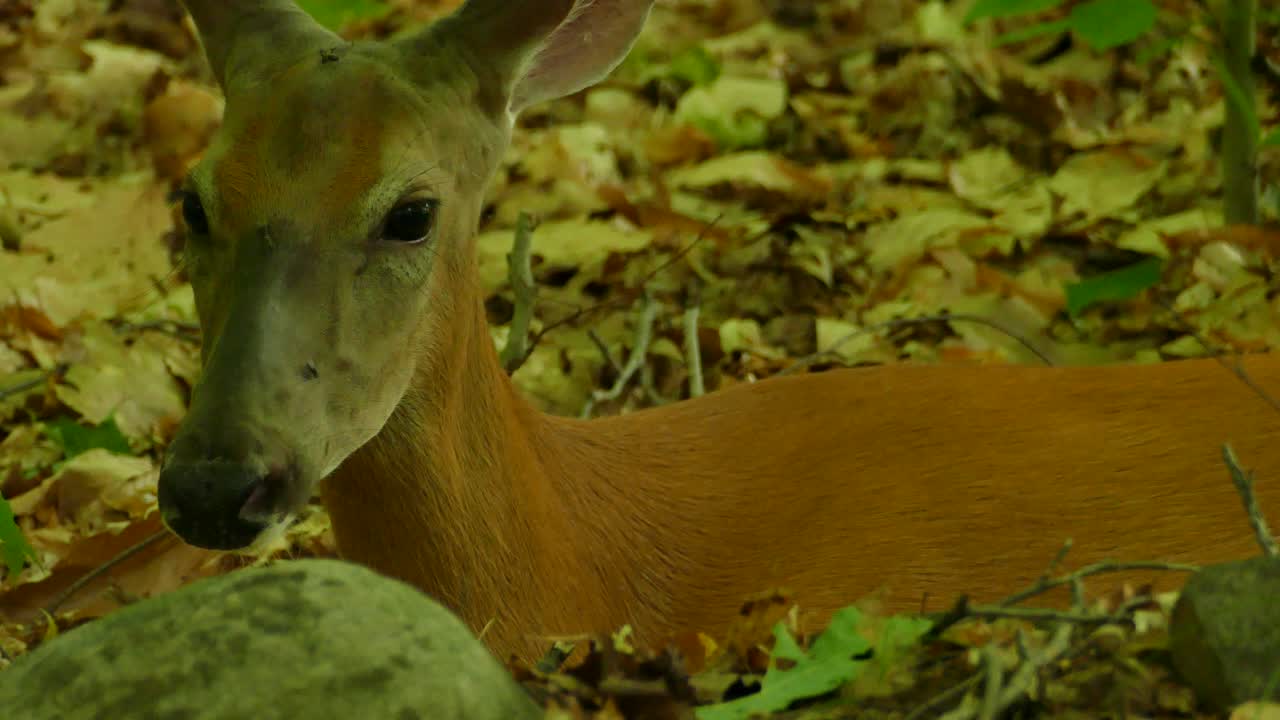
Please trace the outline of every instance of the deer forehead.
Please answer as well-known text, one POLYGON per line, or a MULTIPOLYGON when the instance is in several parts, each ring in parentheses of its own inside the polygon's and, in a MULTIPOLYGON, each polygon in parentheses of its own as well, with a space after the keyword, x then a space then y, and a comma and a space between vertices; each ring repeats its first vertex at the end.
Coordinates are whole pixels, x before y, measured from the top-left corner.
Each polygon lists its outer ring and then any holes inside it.
POLYGON ((197 173, 197 183, 207 190, 217 223, 224 232, 237 236, 284 214, 300 225, 312 224, 337 229, 369 222, 372 215, 414 178, 440 184, 445 179, 438 170, 442 159, 437 152, 454 133, 431 119, 440 114, 436 104, 381 62, 350 53, 334 61, 322 55, 296 63, 265 82, 241 90, 228 99, 223 127, 197 173))

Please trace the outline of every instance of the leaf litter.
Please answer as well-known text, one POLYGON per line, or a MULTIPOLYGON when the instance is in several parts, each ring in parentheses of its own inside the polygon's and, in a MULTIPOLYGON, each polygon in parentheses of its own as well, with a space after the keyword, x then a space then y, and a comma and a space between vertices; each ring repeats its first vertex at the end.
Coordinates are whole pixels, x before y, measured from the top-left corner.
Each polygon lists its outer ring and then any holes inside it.
MULTIPOLYGON (((632 346, 641 289, 660 304, 643 381, 593 410, 620 413, 687 393, 682 310, 696 282, 702 364, 709 390, 770 375, 792 366, 900 362, 1032 362, 1036 357, 1008 333, 1029 339, 1058 364, 1145 361, 1202 354, 1213 348, 1260 350, 1278 347, 1275 207, 1265 228, 1223 228, 1213 132, 1222 126, 1223 100, 1204 47, 1188 43, 1141 63, 1123 49, 1100 52, 1033 39, 998 47, 993 39, 1008 23, 963 26, 960 7, 916 0, 677 0, 658 4, 632 56, 601 86, 527 112, 493 185, 478 245, 495 339, 502 342, 513 303, 504 262, 520 212, 537 215, 533 261, 539 296, 533 332, 549 328, 514 378, 541 408, 575 415, 617 371, 600 349, 632 346), (948 314, 954 319, 894 326, 895 319, 948 314), (954 318, 985 317, 1001 329, 954 318)), ((206 552, 167 538, 144 545, 158 530, 154 485, 160 457, 182 414, 199 366, 198 332, 170 194, 216 128, 222 104, 175 3, 17 0, 0 14, 0 489, 29 548, 2 534, 8 570, 0 587, 0 666, 50 635, 46 610, 63 629, 204 576, 279 557, 334 554, 326 516, 318 506, 257 558, 206 552)), ((512 668, 555 717, 747 717, 752 710, 790 718, 977 716, 981 673, 994 662, 1013 671, 1054 650, 1028 684, 1021 708, 1046 717, 1085 717, 1119 709, 1148 717, 1195 716, 1194 700, 1162 661, 1169 598, 1144 598, 1144 589, 1120 587, 1096 601, 1066 650, 1055 644, 1054 621, 969 616, 935 625, 879 613, 872 597, 841 613, 827 629, 804 623, 803 600, 774 591, 746 603, 729 638, 711 638, 692 629, 659 651, 631 648, 625 632, 583 643, 567 665, 512 668)), ((324 12, 349 37, 380 37, 445 11, 455 3, 394 0, 365 18, 329 2, 324 12)), ((1260 156, 1261 177, 1276 178, 1280 151, 1260 156)))

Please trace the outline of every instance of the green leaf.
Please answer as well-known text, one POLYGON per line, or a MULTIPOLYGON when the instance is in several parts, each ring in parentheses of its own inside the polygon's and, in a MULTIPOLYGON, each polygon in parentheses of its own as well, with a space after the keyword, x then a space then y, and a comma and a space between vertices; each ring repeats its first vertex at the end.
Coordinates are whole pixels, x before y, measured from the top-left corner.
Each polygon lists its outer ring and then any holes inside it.
POLYGON ((1130 43, 1147 33, 1154 27, 1157 17, 1157 10, 1151 0, 1089 0, 1074 7, 1069 15, 1072 28, 1083 40, 1097 50, 1104 50, 1130 43))
POLYGON ((1096 303, 1131 299, 1154 285, 1162 278, 1163 262, 1160 258, 1150 257, 1126 267, 1094 276, 1070 285, 1066 287, 1067 310, 1071 316, 1078 316, 1083 310, 1096 303))
POLYGON ((1145 47, 1138 52, 1135 57, 1135 61, 1140 65, 1145 65, 1151 63, 1160 56, 1168 54, 1185 40, 1185 36, 1179 35, 1173 35, 1158 40, 1145 47))
POLYGON ((708 51, 701 46, 695 46, 678 54, 668 63, 667 70, 671 76, 684 80, 694 85, 709 85, 719 77, 721 70, 720 65, 708 51))
POLYGON ((92 449, 101 448, 117 454, 129 455, 133 454, 127 440, 112 417, 93 427, 82 425, 68 418, 62 418, 44 424, 45 434, 62 449, 66 460, 92 449))
MULTIPOLYGON (((781 711, 796 701, 820 696, 832 692, 859 675, 871 662, 865 658, 873 646, 859 630, 864 618, 857 608, 850 606, 839 611, 834 615, 827 629, 815 640, 807 653, 801 649, 781 622, 774 628, 775 644, 770 665, 763 679, 758 693, 727 702, 699 708, 696 714, 699 720, 743 720, 757 714, 781 711), (787 660, 786 669, 779 667, 778 660, 787 660)), ((877 657, 893 658, 906 646, 913 645, 932 623, 917 618, 894 617, 889 619, 879 635, 875 648, 877 657)))
POLYGON ((1280 126, 1275 127, 1260 141, 1260 147, 1280 147, 1280 126))
POLYGON ((713 138, 721 148, 729 150, 760 147, 764 145, 768 137, 768 123, 758 116, 745 113, 732 118, 718 117, 702 117, 693 119, 691 123, 713 138))
POLYGON ((6 577, 12 580, 22 569, 26 560, 36 561, 34 549, 29 545, 17 524, 16 519, 11 507, 6 499, 0 496, 0 556, 2 556, 7 573, 6 577))
POLYGON ((1054 8, 1063 4, 1063 0, 978 0, 965 17, 964 22, 968 23, 987 18, 1003 18, 1035 13, 1054 8))
POLYGON ((1020 42, 1041 36, 1062 33, 1070 30, 1071 26, 1068 20, 1059 20, 1050 22, 1038 23, 1024 28, 999 35, 994 41, 995 46, 1000 46, 1020 42))
POLYGON ((347 23, 357 20, 376 18, 388 12, 389 8, 382 0, 298 0, 298 5, 315 19, 318 23, 331 30, 336 31, 347 23))
POLYGON ((732 149, 760 147, 768 140, 770 120, 782 116, 787 106, 787 86, 781 79, 748 78, 732 76, 722 76, 709 86, 692 88, 682 97, 675 110, 675 119, 694 125, 715 139, 721 148, 732 149))

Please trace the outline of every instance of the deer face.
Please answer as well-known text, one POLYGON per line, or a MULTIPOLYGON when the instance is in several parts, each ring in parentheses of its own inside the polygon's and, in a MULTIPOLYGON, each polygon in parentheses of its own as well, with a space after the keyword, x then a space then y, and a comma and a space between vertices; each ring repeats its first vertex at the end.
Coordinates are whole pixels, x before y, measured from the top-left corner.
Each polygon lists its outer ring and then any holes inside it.
POLYGON ((416 355, 432 342, 432 325, 452 312, 448 278, 460 277, 491 160, 477 148, 478 138, 497 134, 491 119, 467 111, 465 73, 425 94, 397 79, 384 58, 357 50, 333 59, 319 52, 230 97, 223 127, 183 193, 187 236, 185 259, 204 336, 204 371, 181 435, 170 451, 166 472, 190 477, 202 505, 219 502, 243 503, 236 522, 198 522, 175 502, 166 515, 172 527, 187 529, 190 542, 213 547, 240 547, 306 501, 316 481, 379 431, 403 395, 413 375, 416 355))
POLYGON ((210 62, 228 98, 224 123, 182 194, 187 241, 184 255, 203 332, 203 371, 188 414, 169 450, 158 488, 165 523, 190 543, 219 550, 243 547, 302 507, 322 478, 382 429, 420 371, 421 359, 450 341, 449 323, 476 301, 473 238, 486 185, 506 147, 515 111, 528 102, 578 89, 608 71, 624 54, 648 11, 648 3, 635 3, 630 30, 582 59, 579 30, 563 55, 554 37, 582 19, 572 0, 474 0, 448 19, 395 43, 347 44, 321 28, 285 0, 248 3, 190 0, 210 62))

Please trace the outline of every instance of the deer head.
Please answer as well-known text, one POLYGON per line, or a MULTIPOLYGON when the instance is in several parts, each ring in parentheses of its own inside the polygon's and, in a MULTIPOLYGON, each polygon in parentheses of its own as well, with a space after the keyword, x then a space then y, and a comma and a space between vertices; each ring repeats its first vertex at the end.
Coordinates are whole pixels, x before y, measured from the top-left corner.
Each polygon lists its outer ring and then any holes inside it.
POLYGON ((517 112, 531 104, 577 91, 601 79, 625 57, 653 0, 472 0, 438 23, 394 41, 349 43, 324 29, 287 0, 187 0, 213 71, 227 98, 224 123, 186 184, 181 205, 188 238, 184 255, 204 339, 202 377, 194 390, 190 410, 169 449, 159 482, 159 503, 167 526, 193 545, 221 549, 242 548, 301 508, 324 476, 379 432, 403 399, 423 360, 451 341, 450 324, 477 303, 474 238, 487 184, 504 154, 517 112))

